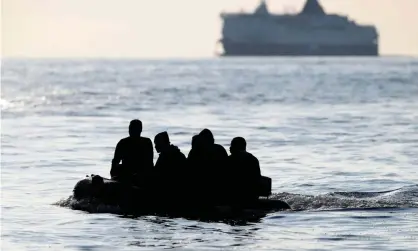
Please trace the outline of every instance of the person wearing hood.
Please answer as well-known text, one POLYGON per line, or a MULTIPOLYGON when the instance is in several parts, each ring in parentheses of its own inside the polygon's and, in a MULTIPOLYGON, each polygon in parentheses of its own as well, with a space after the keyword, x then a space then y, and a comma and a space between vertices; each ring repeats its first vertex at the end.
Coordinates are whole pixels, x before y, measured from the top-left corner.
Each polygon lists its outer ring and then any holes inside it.
POLYGON ((186 157, 180 150, 177 146, 171 144, 168 133, 165 131, 156 135, 154 139, 155 148, 159 155, 158 159, 155 165, 155 172, 158 178, 163 182, 162 187, 168 186, 171 189, 175 189, 180 188, 180 184, 181 184, 185 174, 186 164, 186 157))
POLYGON ((205 195, 208 199, 208 201, 215 201, 217 202, 224 201, 225 193, 224 194, 228 181, 225 174, 229 171, 226 170, 227 166, 227 162, 228 156, 227 152, 223 146, 215 143, 214 137, 212 133, 209 129, 203 129, 198 135, 200 151, 197 157, 197 161, 200 165, 194 167, 199 170, 200 176, 202 180, 201 186, 205 195))
POLYGON ((212 155, 215 159, 213 164, 223 164, 228 156, 227 152, 223 146, 215 143, 215 141, 214 137, 212 133, 209 129, 205 128, 199 134, 200 137, 202 141, 203 146, 208 150, 212 151, 212 155))
POLYGON ((205 161, 206 160, 202 159, 203 155, 203 150, 202 140, 200 136, 201 135, 194 135, 192 138, 191 145, 191 149, 187 157, 188 167, 190 176, 191 174, 197 170, 195 169, 202 165, 205 161))

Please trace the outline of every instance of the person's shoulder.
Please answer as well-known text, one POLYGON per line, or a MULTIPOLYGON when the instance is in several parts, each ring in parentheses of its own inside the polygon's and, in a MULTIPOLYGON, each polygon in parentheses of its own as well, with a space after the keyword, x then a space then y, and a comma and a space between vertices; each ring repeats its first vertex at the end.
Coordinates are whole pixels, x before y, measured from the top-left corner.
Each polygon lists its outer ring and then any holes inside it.
POLYGON ((246 153, 248 157, 249 158, 253 160, 254 161, 258 162, 258 158, 253 155, 252 153, 246 152, 246 153))
POLYGON ((251 153, 246 151, 242 151, 236 154, 243 158, 250 159, 255 160, 253 159, 257 160, 257 158, 251 153))
POLYGON ((143 136, 140 137, 141 141, 142 141, 146 143, 152 143, 151 139, 147 137, 141 137, 143 136))
POLYGON ((221 149, 221 148, 225 150, 225 149, 222 145, 218 144, 214 144, 215 146, 216 147, 220 149, 221 149))
POLYGON ((237 154, 231 154, 227 156, 227 161, 231 164, 237 162, 235 161, 239 161, 240 158, 239 157, 237 154))
POLYGON ((174 145, 171 145, 170 149, 172 153, 173 153, 185 158, 185 155, 184 155, 179 147, 174 145))
POLYGON ((221 151, 227 154, 227 151, 226 150, 222 145, 218 144, 214 144, 215 148, 217 151, 221 151))
POLYGON ((253 154, 247 151, 245 151, 245 154, 253 158, 256 158, 253 154))
POLYGON ((129 141, 129 137, 124 137, 126 138, 121 138, 123 139, 119 140, 118 144, 123 144, 129 141))
POLYGON ((181 153, 181 151, 179 147, 175 145, 173 145, 171 144, 168 149, 168 152, 175 153, 181 153))

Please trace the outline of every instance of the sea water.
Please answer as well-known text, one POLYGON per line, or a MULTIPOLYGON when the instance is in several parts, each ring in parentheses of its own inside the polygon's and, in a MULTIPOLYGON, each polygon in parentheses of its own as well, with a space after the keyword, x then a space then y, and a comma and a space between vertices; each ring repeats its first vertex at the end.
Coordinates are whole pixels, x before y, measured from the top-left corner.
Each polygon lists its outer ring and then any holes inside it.
MULTIPOLYGON (((220 248, 238 250, 418 250, 418 59, 397 57, 376 58, 235 58, 184 60, 43 60, 6 59, 2 62, 1 99, 1 250, 147 250, 169 248, 180 250, 211 250, 220 248), (248 150, 260 160, 262 174, 273 179, 273 198, 285 200, 295 211, 273 212, 250 222, 207 221, 151 216, 127 217, 109 212, 89 213, 71 208, 67 203, 75 183, 91 173, 108 177, 116 143, 128 134, 129 121, 136 118, 143 121, 143 136, 152 138, 161 131, 168 131, 172 143, 188 156, 192 136, 204 128, 212 129, 216 141, 227 149, 232 138, 238 136, 246 137, 248 150)), ((155 161, 159 155, 154 151, 155 161)))

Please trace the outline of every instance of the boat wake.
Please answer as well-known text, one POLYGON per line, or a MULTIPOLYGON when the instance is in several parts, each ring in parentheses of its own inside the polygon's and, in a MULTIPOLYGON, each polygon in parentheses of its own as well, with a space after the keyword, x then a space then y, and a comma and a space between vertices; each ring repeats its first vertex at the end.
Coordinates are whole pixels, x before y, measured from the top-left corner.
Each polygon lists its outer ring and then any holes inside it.
POLYGON ((388 191, 376 192, 335 192, 319 195, 308 195, 285 193, 287 192, 273 194, 270 198, 273 199, 283 200, 289 204, 293 210, 301 211, 302 210, 323 210, 346 209, 368 209, 391 208, 418 208, 418 185, 410 185, 412 186, 407 186, 397 189, 388 191))

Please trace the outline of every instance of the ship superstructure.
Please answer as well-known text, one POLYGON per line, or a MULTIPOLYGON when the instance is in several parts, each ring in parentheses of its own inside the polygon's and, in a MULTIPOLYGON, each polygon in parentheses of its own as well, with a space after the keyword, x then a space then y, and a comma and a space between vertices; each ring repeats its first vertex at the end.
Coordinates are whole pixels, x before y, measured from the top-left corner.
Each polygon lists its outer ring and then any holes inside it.
POLYGON ((223 56, 245 56, 304 55, 314 55, 318 56, 337 55, 374 56, 378 56, 378 32, 374 26, 366 25, 360 25, 345 16, 334 14, 327 14, 317 0, 307 0, 301 12, 296 14, 272 14, 268 9, 267 3, 263 0, 253 13, 224 13, 220 15, 223 20, 222 38, 221 41, 224 51, 223 56))

